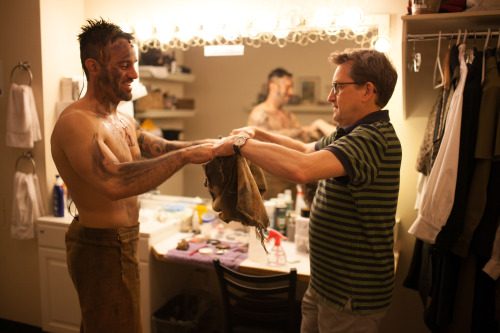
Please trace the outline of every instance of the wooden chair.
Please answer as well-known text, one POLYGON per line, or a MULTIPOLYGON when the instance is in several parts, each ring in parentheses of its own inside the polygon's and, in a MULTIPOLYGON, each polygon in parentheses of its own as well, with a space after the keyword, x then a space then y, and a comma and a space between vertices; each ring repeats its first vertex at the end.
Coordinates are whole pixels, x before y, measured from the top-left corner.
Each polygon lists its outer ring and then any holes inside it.
POLYGON ((290 269, 290 273, 268 276, 255 276, 239 273, 222 265, 216 257, 213 261, 222 294, 226 332, 230 333, 235 332, 299 332, 301 319, 300 302, 295 300, 296 293, 297 273, 295 268, 290 269))

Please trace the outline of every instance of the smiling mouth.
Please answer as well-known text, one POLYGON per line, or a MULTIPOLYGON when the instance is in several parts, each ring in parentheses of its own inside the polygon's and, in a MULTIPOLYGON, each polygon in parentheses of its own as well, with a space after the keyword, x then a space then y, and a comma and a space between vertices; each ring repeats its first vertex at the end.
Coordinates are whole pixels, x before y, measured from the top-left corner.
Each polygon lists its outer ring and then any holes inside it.
POLYGON ((123 83, 122 86, 124 86, 126 90, 127 90, 131 91, 132 89, 131 83, 133 82, 128 82, 130 83, 123 83))

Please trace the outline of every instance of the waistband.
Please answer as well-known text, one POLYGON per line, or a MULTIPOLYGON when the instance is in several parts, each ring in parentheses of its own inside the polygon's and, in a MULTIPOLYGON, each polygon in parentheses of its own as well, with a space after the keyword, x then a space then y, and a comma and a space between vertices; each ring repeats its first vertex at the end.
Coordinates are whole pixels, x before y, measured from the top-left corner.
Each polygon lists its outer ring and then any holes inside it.
POLYGON ((140 224, 138 223, 137 225, 128 227, 112 228, 91 228, 80 225, 77 219, 73 219, 73 220, 68 230, 67 234, 69 237, 89 240, 102 241, 125 241, 130 239, 139 238, 139 230, 140 224))

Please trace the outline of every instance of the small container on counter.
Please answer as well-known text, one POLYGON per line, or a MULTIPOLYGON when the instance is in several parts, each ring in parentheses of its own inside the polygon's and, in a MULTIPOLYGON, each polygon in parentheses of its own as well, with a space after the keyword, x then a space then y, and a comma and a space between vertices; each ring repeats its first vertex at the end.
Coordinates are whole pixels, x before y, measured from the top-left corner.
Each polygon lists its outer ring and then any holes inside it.
POLYGON ((309 224, 310 220, 309 218, 310 212, 309 208, 301 208, 301 214, 295 218, 295 244, 297 252, 308 253, 309 251, 309 224))

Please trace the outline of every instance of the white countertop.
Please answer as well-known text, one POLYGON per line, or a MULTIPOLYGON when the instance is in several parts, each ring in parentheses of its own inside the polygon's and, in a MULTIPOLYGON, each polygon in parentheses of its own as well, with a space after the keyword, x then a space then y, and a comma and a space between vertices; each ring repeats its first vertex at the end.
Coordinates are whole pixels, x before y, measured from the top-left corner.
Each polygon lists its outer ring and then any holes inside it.
MULTIPOLYGON (((295 251, 295 243, 287 241, 282 241, 282 245, 285 251, 287 259, 287 264, 280 266, 271 266, 265 261, 261 262, 254 261, 248 258, 241 262, 239 268, 240 272, 259 274, 285 273, 289 272, 291 268, 296 268, 299 280, 308 281, 310 274, 309 254, 295 251)), ((153 245, 153 253, 156 259, 163 261, 170 261, 163 256, 170 250, 176 248, 178 242, 179 242, 183 239, 188 239, 194 236, 192 233, 177 233, 153 245)), ((267 249, 270 250, 269 244, 267 249)))

